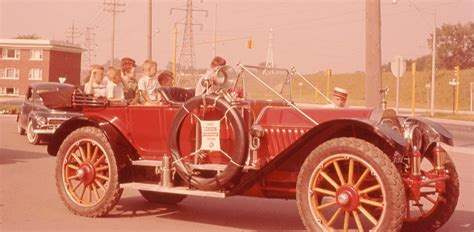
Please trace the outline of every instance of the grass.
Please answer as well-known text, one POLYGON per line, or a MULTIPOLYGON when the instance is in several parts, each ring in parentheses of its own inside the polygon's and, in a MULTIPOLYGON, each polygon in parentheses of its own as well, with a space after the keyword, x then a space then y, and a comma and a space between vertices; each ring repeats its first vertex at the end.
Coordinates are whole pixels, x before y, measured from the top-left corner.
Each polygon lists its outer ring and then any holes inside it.
MULTIPOLYGON (((445 113, 435 113, 434 118, 447 119, 455 120, 468 121, 474 121, 474 115, 459 114, 445 113)), ((428 114, 422 114, 422 116, 426 117, 430 117, 430 115, 428 114)))
POLYGON ((0 114, 17 114, 19 110, 19 109, 18 105, 8 104, 0 104, 0 114))

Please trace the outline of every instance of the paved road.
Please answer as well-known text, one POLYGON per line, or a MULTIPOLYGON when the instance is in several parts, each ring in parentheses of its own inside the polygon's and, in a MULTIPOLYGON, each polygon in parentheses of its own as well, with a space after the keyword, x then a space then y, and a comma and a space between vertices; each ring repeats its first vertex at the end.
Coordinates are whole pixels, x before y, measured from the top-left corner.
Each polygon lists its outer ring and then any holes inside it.
MULTIPOLYGON (((126 190, 117 206, 111 211, 110 216, 103 218, 88 218, 75 216, 67 211, 60 200, 56 190, 54 178, 55 158, 47 155, 45 145, 34 146, 27 143, 26 137, 17 135, 13 116, 0 116, 0 231, 29 230, 49 231, 53 230, 62 231, 110 231, 114 230, 135 231, 250 231, 273 230, 285 231, 292 230, 304 230, 297 211, 295 201, 260 199, 244 197, 234 197, 227 199, 214 199, 195 197, 189 197, 178 206, 171 207, 151 204, 144 200, 136 191, 126 190)), ((449 221, 440 231, 474 231, 474 225, 474 171, 472 167, 474 163, 474 149, 465 146, 451 153, 459 172, 461 180, 461 194, 457 210, 449 221)), ((470 142, 474 141, 474 135, 470 134, 470 142)))

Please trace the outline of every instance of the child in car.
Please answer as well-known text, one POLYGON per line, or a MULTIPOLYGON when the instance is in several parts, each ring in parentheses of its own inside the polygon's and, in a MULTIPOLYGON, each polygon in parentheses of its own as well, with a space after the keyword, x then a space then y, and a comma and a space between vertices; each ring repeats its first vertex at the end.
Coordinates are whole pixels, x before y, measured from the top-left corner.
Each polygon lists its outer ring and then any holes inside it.
POLYGON ((107 98, 111 101, 123 101, 124 99, 124 90, 120 71, 116 69, 113 67, 109 67, 108 71, 107 72, 108 76, 108 80, 106 90, 107 98))
POLYGON ((159 86, 159 84, 155 76, 157 72, 157 63, 154 61, 150 60, 146 60, 143 65, 143 70, 144 76, 139 80, 138 85, 138 90, 141 95, 141 101, 146 105, 155 105, 159 102, 157 102, 158 98, 158 94, 157 90, 159 86))
POLYGON ((91 94, 96 97, 105 97, 106 95, 106 89, 107 83, 104 79, 104 70, 103 66, 95 64, 90 66, 92 67, 91 68, 89 77, 86 84, 85 85, 84 90, 86 94, 91 94))
POLYGON ((207 71, 198 81, 196 85, 195 94, 196 96, 201 95, 207 92, 209 89, 212 90, 212 77, 216 72, 219 67, 226 65, 226 60, 219 56, 217 56, 213 58, 211 62, 210 67, 207 71))

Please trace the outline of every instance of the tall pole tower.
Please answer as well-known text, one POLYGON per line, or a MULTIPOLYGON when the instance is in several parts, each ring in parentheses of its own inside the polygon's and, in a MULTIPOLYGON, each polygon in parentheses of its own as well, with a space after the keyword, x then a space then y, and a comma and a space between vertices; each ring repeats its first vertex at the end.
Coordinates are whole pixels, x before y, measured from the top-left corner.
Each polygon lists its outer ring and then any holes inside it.
POLYGON ((94 32, 94 27, 86 27, 85 36, 85 42, 86 56, 84 56, 84 62, 86 67, 90 67, 90 65, 94 62, 92 62, 96 55, 95 52, 97 45, 94 40, 95 33, 94 32))
POLYGON ((147 58, 148 60, 152 60, 152 17, 152 0, 148 0, 148 16, 147 39, 147 58))
POLYGON ((116 20, 116 16, 118 13, 122 13, 125 11, 120 8, 125 6, 125 4, 124 3, 120 3, 120 0, 104 0, 104 10, 112 14, 113 21, 112 32, 111 52, 111 63, 112 67, 114 64, 114 60, 115 56, 114 52, 115 44, 115 30, 116 20))
POLYGON ((381 17, 380 0, 366 0, 366 48, 366 67, 365 90, 365 99, 367 107, 381 108, 381 99, 382 99, 380 91, 382 89, 381 52, 381 17))
POLYGON ((75 42, 75 39, 80 37, 81 35, 81 34, 77 27, 75 27, 75 24, 73 20, 72 25, 72 26, 68 28, 68 30, 66 32, 66 38, 70 39, 72 40, 72 44, 76 43, 75 42))
POLYGON ((273 45, 273 29, 271 28, 269 32, 268 45, 267 56, 266 61, 265 68, 263 72, 264 74, 267 73, 271 73, 273 74, 275 66, 274 64, 273 45))
MULTIPOLYGON (((193 76, 195 75, 195 60, 194 45, 193 26, 200 25, 202 30, 203 25, 199 24, 193 23, 193 12, 205 12, 207 17, 209 11, 205 10, 194 9, 193 6, 192 0, 186 0, 186 8, 171 8, 170 15, 175 10, 185 11, 185 17, 183 38, 182 43, 180 56, 179 58, 178 73, 184 73, 193 76)), ((177 81, 179 85, 179 78, 177 81)), ((183 24, 178 22, 177 24, 183 24)))

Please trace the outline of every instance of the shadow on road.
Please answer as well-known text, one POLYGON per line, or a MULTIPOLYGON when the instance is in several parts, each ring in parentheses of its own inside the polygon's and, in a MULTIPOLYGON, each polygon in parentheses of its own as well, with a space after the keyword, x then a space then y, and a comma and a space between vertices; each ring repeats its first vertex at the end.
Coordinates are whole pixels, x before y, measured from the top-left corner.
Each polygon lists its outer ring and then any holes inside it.
POLYGON ((474 231, 474 212, 464 211, 455 211, 454 213, 448 222, 439 230, 437 231, 442 232, 448 232, 452 231, 461 232, 465 232, 469 231, 470 232, 474 231))
POLYGON ((46 158, 50 157, 47 154, 43 153, 27 151, 15 150, 0 148, 0 165, 17 163, 18 162, 25 162, 26 160, 37 159, 46 158))
POLYGON ((130 197, 121 199, 114 209, 109 215, 109 217, 132 217, 153 216, 180 221, 193 222, 204 224, 214 225, 237 228, 247 230, 260 231, 277 230, 282 231, 293 230, 304 230, 304 227, 300 219, 296 209, 296 203, 293 201, 283 201, 273 204, 262 199, 246 198, 213 199, 194 197, 189 197, 180 204, 173 206, 150 203, 140 197, 130 197), (281 207, 288 209, 289 204, 294 205, 295 210, 277 210, 281 207), (262 204, 257 202, 264 200, 262 204))

